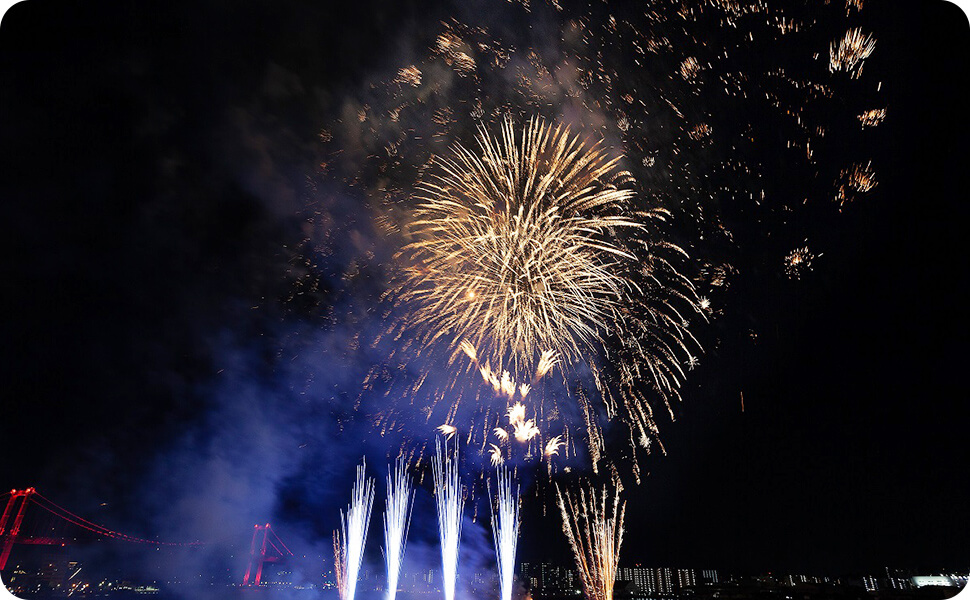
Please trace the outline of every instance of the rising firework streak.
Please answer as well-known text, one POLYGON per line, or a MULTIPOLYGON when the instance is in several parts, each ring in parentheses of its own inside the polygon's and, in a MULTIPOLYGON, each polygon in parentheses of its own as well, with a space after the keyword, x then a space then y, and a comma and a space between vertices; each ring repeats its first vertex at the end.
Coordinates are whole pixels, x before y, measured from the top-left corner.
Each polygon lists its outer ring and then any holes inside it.
POLYGON ((386 562, 388 581, 386 600, 395 600, 402 561, 404 555, 413 497, 411 479, 407 472, 407 464, 402 456, 397 462, 394 471, 387 476, 387 495, 384 519, 385 540, 387 545, 384 552, 386 562))
POLYGON ((593 488, 580 490, 579 495, 573 496, 557 487, 558 501, 563 520, 563 528, 574 554, 581 581, 588 600, 612 600, 623 533, 623 523, 625 503, 620 500, 621 490, 618 486, 611 498, 607 487, 600 494, 593 488))
POLYGON ((507 469, 501 467, 497 472, 497 510, 493 507, 492 520, 492 527, 498 567, 500 584, 500 600, 511 600, 517 542, 520 523, 518 499, 513 493, 511 477, 507 469))
POLYGON ((459 548, 464 500, 458 474, 458 453, 457 444, 453 456, 448 455, 447 442, 443 448, 439 441, 436 445, 436 454, 432 465, 438 516, 442 558, 442 575, 444 596, 445 600, 454 600, 458 566, 459 548))
POLYGON ((374 480, 365 477, 365 464, 357 467, 356 481, 353 489, 351 502, 346 513, 341 510, 341 519, 342 529, 334 532, 335 570, 338 588, 341 600, 354 600, 358 575, 362 561, 364 545, 366 540, 374 494, 374 480))

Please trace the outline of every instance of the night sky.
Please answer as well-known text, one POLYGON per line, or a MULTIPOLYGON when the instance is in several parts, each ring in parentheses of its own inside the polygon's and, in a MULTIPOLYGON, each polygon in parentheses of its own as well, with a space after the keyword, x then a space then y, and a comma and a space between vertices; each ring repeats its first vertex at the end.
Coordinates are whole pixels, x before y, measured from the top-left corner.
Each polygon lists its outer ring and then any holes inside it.
MULTIPOLYGON (((348 292, 345 275, 365 253, 377 264, 394 252, 382 245, 360 193, 317 169, 333 150, 318 136, 354 96, 425 48, 443 19, 501 21, 513 8, 413 2, 237 2, 72 2, 33 0, 12 7, 0 30, 0 220, 3 224, 0 489, 34 486, 63 506, 114 529, 144 536, 245 546, 253 523, 271 520, 284 538, 305 551, 325 554, 349 493, 349 475, 364 453, 382 469, 384 447, 353 414, 364 366, 337 358, 354 338, 371 333, 381 276, 360 276, 348 292), (327 215, 322 253, 307 250, 314 207, 327 215)), ((841 207, 802 211, 784 219, 818 256, 800 279, 785 278, 781 258, 792 248, 763 233, 781 225, 781 217, 724 212, 740 240, 728 258, 738 274, 723 298, 723 315, 697 331, 706 351, 685 384, 674 422, 660 423, 666 454, 645 459, 643 484, 629 488, 624 563, 763 571, 866 572, 884 566, 967 569, 970 565, 965 279, 967 133, 965 83, 970 52, 967 20, 955 6, 935 0, 871 2, 856 20, 879 39, 865 75, 883 82, 887 121, 873 130, 865 149, 880 178, 876 190, 841 207)), ((522 558, 568 560, 565 544, 557 551, 530 540, 562 538, 551 500, 526 497, 522 558)), ((764 160, 766 177, 783 189, 786 165, 764 160)), ((414 548, 436 536, 430 511, 414 548)))

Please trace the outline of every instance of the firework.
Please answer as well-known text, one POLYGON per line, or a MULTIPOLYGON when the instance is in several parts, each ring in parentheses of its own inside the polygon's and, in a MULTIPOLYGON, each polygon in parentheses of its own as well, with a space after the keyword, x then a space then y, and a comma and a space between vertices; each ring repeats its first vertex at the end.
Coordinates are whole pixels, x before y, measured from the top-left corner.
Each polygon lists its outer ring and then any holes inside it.
POLYGON ((497 513, 493 507, 492 520, 492 528, 500 581, 500 600, 511 600, 513 578, 514 574, 516 549, 520 523, 519 518, 519 506, 517 498, 513 495, 511 477, 507 469, 502 468, 497 471, 497 513))
POLYGON ((476 347, 479 362, 484 354, 492 364, 531 364, 544 349, 575 359, 591 346, 607 324, 616 318, 616 302, 623 297, 627 286, 615 263, 635 258, 611 238, 615 228, 637 228, 640 224, 623 214, 623 205, 634 193, 620 187, 629 176, 617 169, 619 158, 611 158, 600 144, 589 147, 563 127, 552 127, 534 118, 518 137, 510 119, 503 122, 500 139, 491 138, 482 128, 478 139, 481 155, 458 145, 452 158, 439 159, 440 171, 419 185, 418 207, 410 230, 415 239, 404 250, 411 258, 406 293, 413 309, 412 320, 430 331, 450 333, 476 347))
POLYGON ((839 184, 835 199, 842 205, 849 201, 854 194, 861 193, 866 193, 875 188, 878 184, 871 162, 871 160, 864 165, 860 164, 855 164, 840 173, 839 184))
POLYGON ((864 60, 870 56, 875 48, 876 40, 871 35, 864 35, 860 28, 849 30, 838 42, 832 42, 830 49, 830 72, 843 71, 849 74, 853 78, 858 78, 861 74, 864 60))
POLYGON ((560 436, 557 435, 550 439, 546 444, 544 451, 544 455, 548 458, 559 454, 559 449, 566 444, 565 443, 560 436))
POLYGON ((510 407, 507 412, 509 423, 512 427, 514 438, 520 442, 525 442, 529 441, 540 433, 535 423, 535 419, 525 419, 526 406, 520 402, 518 402, 510 407))
POLYGON ((397 462, 394 472, 387 475, 387 495, 384 522, 385 538, 387 546, 384 552, 387 570, 388 582, 386 600, 395 600, 401 565, 405 550, 412 503, 412 486, 405 461, 402 456, 397 462))
POLYGON ((555 353, 550 350, 545 350, 540 356, 536 371, 535 378, 540 379, 553 369, 556 364, 557 360, 555 353))
POLYGON ((885 119, 887 111, 885 108, 880 109, 869 109, 857 116, 863 128, 879 126, 885 119))
POLYGON ((446 436, 446 439, 451 439, 457 432, 457 428, 451 425, 447 424, 443 424, 437 427, 437 429, 441 434, 446 436))
POLYGON ((594 488, 580 490, 578 496, 573 496, 557 487, 558 503, 562 514, 564 531, 573 551, 582 584, 588 600, 612 600, 623 530, 625 503, 620 500, 621 489, 617 488, 611 499, 607 487, 598 494, 594 488))
POLYGON ((803 273, 811 270, 811 264, 815 256, 809 249, 807 245, 794 250, 785 256, 785 272, 788 277, 792 279, 800 279, 803 273))
MULTIPOLYGON (((487 363, 483 365, 479 363, 477 351, 467 340, 463 340, 458 346, 477 368, 484 381, 492 387, 496 394, 504 395, 510 400, 515 399, 517 393, 522 400, 528 395, 532 388, 532 383, 520 383, 513 379, 511 374, 506 370, 502 371, 501 376, 496 375, 487 363)), ((534 383, 550 371, 555 364, 555 355, 550 351, 541 353, 533 382, 534 383)))
POLYGON ((695 79, 701 70, 701 67, 696 58, 692 57, 688 57, 681 63, 679 71, 682 77, 686 80, 690 81, 695 79))
POLYGON ((438 53, 443 56, 446 63, 453 68, 458 75, 462 77, 466 77, 472 75, 476 67, 475 61, 465 50, 470 50, 457 34, 447 32, 438 36, 436 43, 438 53))
POLYGON ((492 465, 497 467, 504 464, 504 459, 501 448, 494 444, 490 444, 490 449, 489 453, 491 462, 492 465))
MULTIPOLYGON (((329 172, 366 191, 380 232, 401 245, 385 312, 388 326, 377 335, 383 363, 369 373, 364 388, 407 400, 381 413, 375 422, 382 432, 420 429, 415 413, 430 426, 462 423, 462 440, 487 462, 490 442, 500 445, 505 462, 516 462, 520 445, 504 416, 507 405, 526 401, 539 432, 524 455, 535 458, 553 435, 568 440, 564 454, 607 468, 604 423, 623 424, 631 444, 663 453, 656 408, 672 413, 687 371, 698 364, 701 349, 691 337, 698 319, 718 318, 720 311, 698 306, 695 292, 711 295, 716 307, 731 306, 718 292, 728 289, 738 271, 713 255, 744 255, 745 236, 736 236, 722 207, 785 217, 764 221, 763 235, 787 250, 798 247, 805 233, 790 226, 804 204, 839 193, 841 203, 858 190, 837 176, 848 167, 841 147, 866 148, 870 128, 882 119, 881 85, 858 85, 876 37, 856 28, 863 0, 816 3, 806 8, 743 0, 709 0, 698 4, 664 0, 644 6, 615 3, 607 9, 581 3, 553 13, 547 3, 531 2, 559 41, 551 49, 509 29, 453 18, 429 26, 429 45, 411 52, 345 102, 333 132, 329 172), (624 194, 599 205, 566 211, 572 189, 593 197, 603 193, 624 194), (711 261, 707 273, 697 273, 686 254, 666 242, 673 227, 690 252, 711 261), (783 182, 770 177, 765 155, 792 162, 783 182), (553 121, 566 115, 581 139, 553 121), (496 426, 507 430, 509 445, 491 435, 496 426), (539 377, 545 353, 555 364, 539 377), (528 115, 544 115, 550 126, 528 120, 528 115), (603 216, 631 223, 603 225, 603 216), (545 238, 577 242, 556 247, 545 238), (578 229, 579 218, 593 226, 578 229)), ((498 22, 535 19, 516 4, 500 4, 498 22)))
MULTIPOLYGON (((520 131, 506 118, 495 138, 480 127, 477 152, 456 144, 448 157, 438 157, 419 184, 405 247, 398 257, 403 267, 394 295, 407 309, 405 324, 421 349, 446 347, 451 365, 466 358, 498 398, 522 401, 559 366, 564 381, 576 365, 587 364, 610 419, 619 415, 621 403, 627 408, 622 415, 639 436, 657 432, 642 381, 652 382, 665 402, 676 395, 684 373, 679 363, 692 339, 684 311, 700 313, 691 281, 677 273, 666 252, 687 255, 680 249, 652 236, 646 221, 667 219, 666 210, 633 210, 630 173, 619 169, 620 155, 614 155, 600 142, 589 142, 565 128, 532 118, 520 131), (605 368, 595 364, 610 351, 621 357, 605 368)), ((596 410, 585 393, 577 398, 594 464, 603 446, 596 410)), ((520 401, 512 406, 523 414, 509 413, 509 434, 522 443, 542 435, 536 418, 527 419, 520 401)), ((561 411, 543 409, 543 403, 571 399, 568 395, 539 394, 535 414, 561 411)), ((480 421, 482 450, 487 436, 500 423, 480 421)), ((454 394, 449 420, 461 395, 454 394)))
POLYGON ((401 83, 405 83, 415 87, 420 86, 422 81, 422 73, 416 66, 412 65, 400 69, 397 77, 394 81, 401 83))
POLYGON ((457 445, 453 456, 448 456, 446 444, 443 450, 439 442, 436 446, 436 454, 432 465, 438 516, 442 558, 443 577, 443 588, 445 600, 454 600, 457 575, 459 549, 464 501, 458 474, 458 452, 457 445))
POLYGON ((365 464, 357 467, 356 481, 353 488, 351 502, 346 513, 341 511, 341 530, 334 532, 335 571, 341 600, 354 600, 358 575, 362 561, 364 546, 366 540, 374 494, 374 480, 365 477, 365 464))

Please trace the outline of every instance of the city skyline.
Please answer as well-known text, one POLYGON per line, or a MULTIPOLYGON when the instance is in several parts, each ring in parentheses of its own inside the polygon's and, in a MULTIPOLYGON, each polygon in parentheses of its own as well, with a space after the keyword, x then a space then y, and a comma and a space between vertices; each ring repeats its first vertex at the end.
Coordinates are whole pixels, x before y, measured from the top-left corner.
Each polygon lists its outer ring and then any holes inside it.
MULTIPOLYGON (((913 598, 914 592, 924 598, 951 598, 967 586, 968 573, 942 570, 914 570, 885 567, 877 572, 834 575, 830 574, 780 573, 740 574, 716 569, 652 567, 634 564, 619 568, 615 592, 621 597, 658 598, 688 598, 712 594, 712 590, 742 590, 751 585, 775 591, 796 587, 805 593, 823 598, 837 590, 863 592, 871 597, 913 598)), ((49 563, 32 569, 19 564, 9 570, 8 587, 38 595, 66 589, 79 596, 99 590, 105 593, 175 594, 186 582, 125 578, 112 581, 108 578, 92 583, 88 579, 92 576, 76 577, 85 570, 82 562, 65 559, 48 558, 49 563)), ((574 566, 545 562, 523 562, 515 570, 516 595, 525 593, 538 598, 563 598, 580 594, 582 590, 574 566)), ((269 590, 277 589, 335 591, 337 587, 332 571, 323 571, 315 581, 294 581, 294 566, 284 563, 267 571, 267 577, 258 587, 269 590)), ((441 594, 442 573, 440 568, 403 572, 398 591, 405 594, 441 594)), ((498 571, 493 568, 460 575, 474 595, 495 593, 498 585, 498 571)), ((359 590, 365 594, 385 591, 384 572, 379 568, 362 568, 358 584, 359 590)), ((238 581, 213 578, 209 584, 217 589, 248 589, 238 581)), ((219 598, 227 592, 213 591, 219 598)))

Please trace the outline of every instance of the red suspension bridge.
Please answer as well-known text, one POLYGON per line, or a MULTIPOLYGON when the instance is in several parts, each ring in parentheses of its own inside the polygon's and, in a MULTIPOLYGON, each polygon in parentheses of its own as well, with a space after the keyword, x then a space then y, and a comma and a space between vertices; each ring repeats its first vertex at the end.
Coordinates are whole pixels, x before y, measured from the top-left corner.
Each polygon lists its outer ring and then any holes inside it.
MULTIPOLYGON (((119 532, 93 522, 78 515, 53 502, 32 487, 0 494, 0 506, 4 507, 0 522, 0 572, 5 569, 14 544, 31 545, 64 546, 110 540, 158 547, 197 547, 205 545, 201 542, 170 542, 138 537, 119 532)), ((268 524, 256 525, 251 544, 249 561, 242 585, 260 585, 264 564, 282 561, 293 555, 268 524)))

